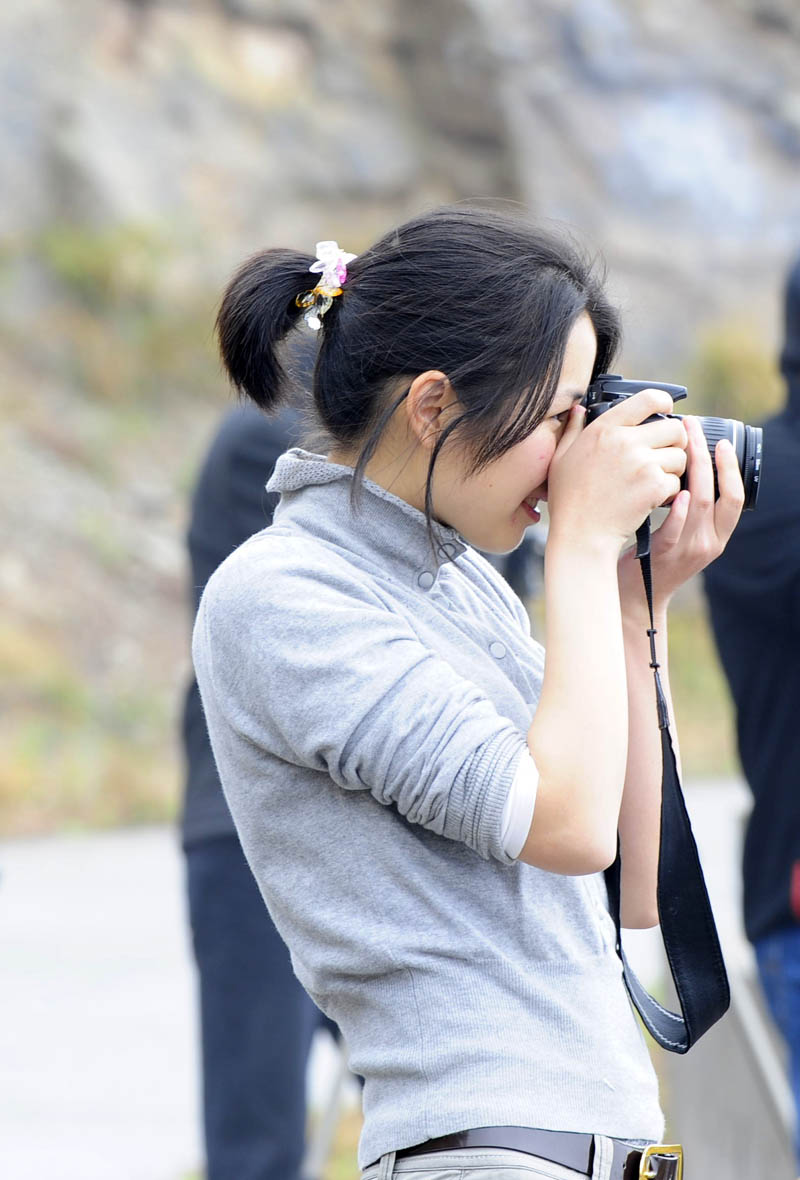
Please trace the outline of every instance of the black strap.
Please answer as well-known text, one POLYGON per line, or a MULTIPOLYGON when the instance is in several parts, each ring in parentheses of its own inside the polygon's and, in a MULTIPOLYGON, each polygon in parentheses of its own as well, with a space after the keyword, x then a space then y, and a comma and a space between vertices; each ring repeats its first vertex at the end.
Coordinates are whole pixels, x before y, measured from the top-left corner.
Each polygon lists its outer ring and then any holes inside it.
POLYGON ((650 561, 650 528, 648 519, 637 532, 636 556, 640 561, 650 617, 649 636, 662 748, 662 793, 660 843, 657 884, 657 901, 663 941, 682 1015, 668 1011, 647 993, 627 962, 621 942, 620 907, 620 854, 606 874, 610 908, 617 932, 617 950, 623 965, 623 976, 630 995, 647 1029, 664 1049, 683 1054, 727 1011, 731 999, 726 971, 705 882, 680 783, 669 728, 669 716, 659 674, 656 654, 650 561))

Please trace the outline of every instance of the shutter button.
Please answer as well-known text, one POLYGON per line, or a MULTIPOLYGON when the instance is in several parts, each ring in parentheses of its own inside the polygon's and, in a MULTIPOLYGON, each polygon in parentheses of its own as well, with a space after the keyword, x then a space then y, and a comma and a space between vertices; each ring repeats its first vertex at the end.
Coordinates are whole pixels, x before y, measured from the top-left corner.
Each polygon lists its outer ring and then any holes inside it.
POLYGON ((422 589, 427 590, 431 588, 436 580, 434 574, 429 571, 422 571, 418 576, 417 580, 418 584, 422 589))
POLYGON ((506 653, 506 648, 504 644, 498 641, 494 641, 489 645, 489 650, 493 657, 499 660, 505 657, 506 653))

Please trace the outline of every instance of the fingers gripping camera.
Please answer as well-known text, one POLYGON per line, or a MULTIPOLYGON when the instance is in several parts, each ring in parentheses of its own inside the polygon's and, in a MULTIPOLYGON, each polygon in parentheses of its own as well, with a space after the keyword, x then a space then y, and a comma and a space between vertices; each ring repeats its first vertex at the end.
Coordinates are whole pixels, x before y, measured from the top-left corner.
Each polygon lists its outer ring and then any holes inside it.
MULTIPOLYGON (((756 506, 760 483, 762 460, 762 429, 735 420, 709 416, 697 416, 710 453, 714 479, 715 498, 719 497, 715 452, 716 443, 724 438, 730 441, 736 454, 745 492, 744 510, 752 510, 756 506)), ((656 389, 669 392, 674 402, 687 397, 687 387, 652 381, 625 379, 619 374, 601 374, 591 384, 583 401, 586 411, 586 425, 613 406, 645 389, 656 389)), ((646 420, 651 421, 665 416, 657 414, 646 420)), ((681 479, 681 486, 686 488, 686 475, 681 479)), ((682 419, 682 415, 676 414, 668 416, 682 419)))

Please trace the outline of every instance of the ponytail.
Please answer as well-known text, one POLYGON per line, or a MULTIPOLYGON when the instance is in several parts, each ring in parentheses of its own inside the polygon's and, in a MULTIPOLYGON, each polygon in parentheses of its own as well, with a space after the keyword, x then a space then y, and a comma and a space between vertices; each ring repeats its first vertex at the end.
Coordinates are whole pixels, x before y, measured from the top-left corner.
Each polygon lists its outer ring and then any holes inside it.
POLYGON ((308 272, 315 256, 284 249, 269 249, 252 256, 237 271, 225 291, 216 322, 221 355, 232 384, 239 392, 247 395, 261 408, 268 411, 274 408, 286 394, 289 381, 278 355, 277 347, 291 328, 295 327, 302 312, 295 299, 313 287, 315 277, 308 272))

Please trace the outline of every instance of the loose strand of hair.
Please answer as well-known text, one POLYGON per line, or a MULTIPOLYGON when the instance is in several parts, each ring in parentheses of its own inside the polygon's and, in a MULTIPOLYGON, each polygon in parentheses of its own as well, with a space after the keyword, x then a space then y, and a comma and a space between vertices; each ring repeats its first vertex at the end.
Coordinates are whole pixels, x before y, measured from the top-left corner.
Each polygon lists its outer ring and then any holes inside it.
POLYGON ((350 495, 351 503, 355 508, 360 498, 366 467, 376 451, 384 430, 392 417, 403 401, 407 398, 410 391, 410 386, 382 412, 367 441, 361 449, 354 471, 350 495))

